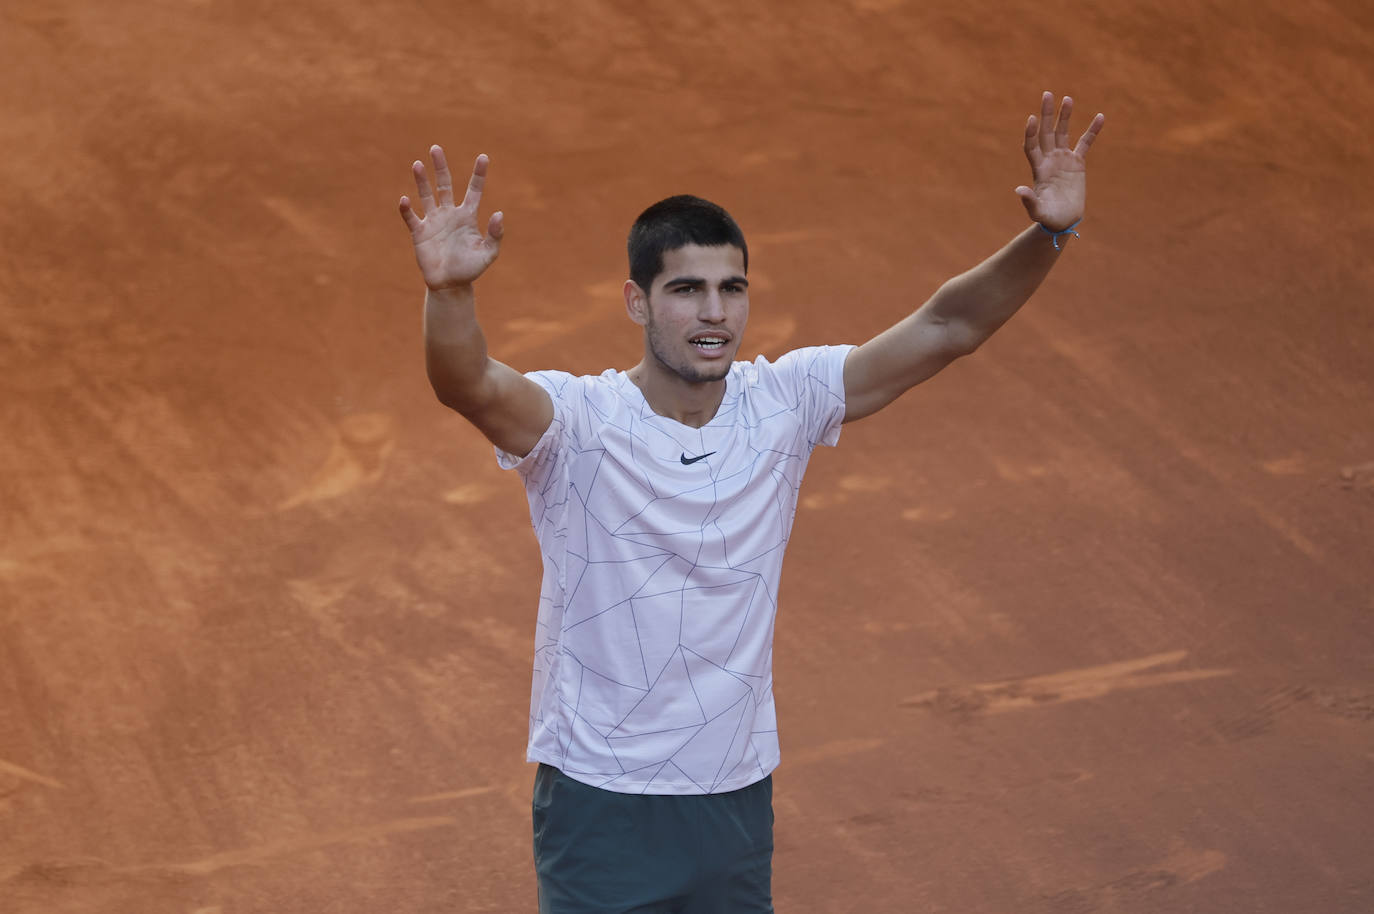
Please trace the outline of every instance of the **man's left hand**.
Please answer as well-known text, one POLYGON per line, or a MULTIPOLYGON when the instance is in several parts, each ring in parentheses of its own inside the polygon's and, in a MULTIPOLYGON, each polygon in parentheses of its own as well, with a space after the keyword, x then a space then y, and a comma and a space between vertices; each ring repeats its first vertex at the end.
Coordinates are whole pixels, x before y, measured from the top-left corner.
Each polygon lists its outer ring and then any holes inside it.
POLYGON ((1068 143, 1069 122, 1073 104, 1072 98, 1065 95, 1055 118, 1054 95, 1048 91, 1043 93, 1041 115, 1030 115, 1025 129, 1024 150, 1032 170, 1033 186, 1018 186, 1016 191, 1031 218, 1051 232, 1061 232, 1081 219, 1085 210, 1086 187, 1086 154, 1105 122, 1105 115, 1098 113, 1072 148, 1068 143))

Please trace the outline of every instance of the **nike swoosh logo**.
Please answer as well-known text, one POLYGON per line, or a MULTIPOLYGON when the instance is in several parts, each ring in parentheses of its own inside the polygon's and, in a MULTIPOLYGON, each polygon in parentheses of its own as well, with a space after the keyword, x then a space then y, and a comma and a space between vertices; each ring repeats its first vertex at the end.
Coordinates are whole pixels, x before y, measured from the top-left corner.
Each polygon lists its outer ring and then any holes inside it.
POLYGON ((717 452, 710 452, 694 457, 688 458, 684 451, 680 457, 680 462, 684 465, 691 465, 712 455, 717 452))

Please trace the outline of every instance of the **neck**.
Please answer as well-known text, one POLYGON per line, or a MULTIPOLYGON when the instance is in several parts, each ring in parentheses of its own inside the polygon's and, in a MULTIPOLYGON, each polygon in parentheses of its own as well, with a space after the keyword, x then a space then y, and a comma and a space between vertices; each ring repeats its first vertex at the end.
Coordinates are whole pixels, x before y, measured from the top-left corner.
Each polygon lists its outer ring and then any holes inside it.
POLYGON ((717 381, 690 382, 653 364, 651 359, 647 358, 627 372, 627 376, 639 387, 648 405, 655 413, 690 427, 699 428, 711 421, 723 400, 727 385, 724 379, 717 381))

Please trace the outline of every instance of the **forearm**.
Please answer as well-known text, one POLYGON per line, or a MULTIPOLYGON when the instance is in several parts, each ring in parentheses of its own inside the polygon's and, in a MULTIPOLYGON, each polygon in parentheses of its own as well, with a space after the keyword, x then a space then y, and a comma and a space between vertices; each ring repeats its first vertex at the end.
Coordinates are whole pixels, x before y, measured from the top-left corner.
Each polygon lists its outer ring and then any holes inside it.
POLYGON ((1026 303, 1054 266, 1060 254, 1045 231, 1033 223, 997 252, 974 268, 945 282, 924 307, 931 322, 945 328, 954 347, 962 351, 973 351, 1026 303))
POLYGON ((488 356, 486 340, 475 314, 475 296, 469 284, 438 291, 427 290, 424 307, 424 342, 427 375, 438 399, 446 405, 463 412, 480 405, 483 385, 487 372, 488 356))

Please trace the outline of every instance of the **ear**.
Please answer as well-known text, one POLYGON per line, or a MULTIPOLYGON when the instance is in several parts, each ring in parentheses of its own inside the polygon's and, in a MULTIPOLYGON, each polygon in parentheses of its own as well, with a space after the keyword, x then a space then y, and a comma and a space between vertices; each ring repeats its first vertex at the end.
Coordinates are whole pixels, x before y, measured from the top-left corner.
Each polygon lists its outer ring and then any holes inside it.
POLYGON ((627 314, 634 323, 643 326, 647 324, 648 318, 648 297, 642 288, 632 280, 626 280, 623 289, 627 314))

